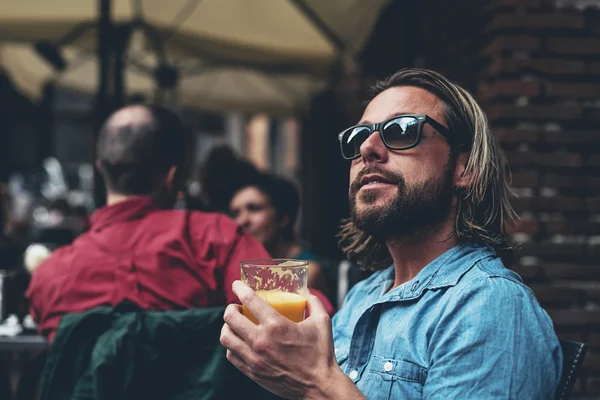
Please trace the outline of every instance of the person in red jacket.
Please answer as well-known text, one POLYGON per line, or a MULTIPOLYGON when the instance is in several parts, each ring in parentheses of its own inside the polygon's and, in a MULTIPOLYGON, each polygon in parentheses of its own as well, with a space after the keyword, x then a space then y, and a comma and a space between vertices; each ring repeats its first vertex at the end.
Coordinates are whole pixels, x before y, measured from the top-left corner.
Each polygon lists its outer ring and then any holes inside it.
POLYGON ((239 301, 232 291, 232 282, 240 278, 240 260, 270 257, 262 245, 226 216, 220 214, 172 209, 177 193, 183 185, 187 143, 184 124, 175 113, 161 107, 136 105, 117 110, 107 121, 101 130, 97 145, 97 167, 103 176, 107 191, 107 205, 97 210, 91 217, 89 230, 80 236, 70 245, 59 248, 35 269, 27 292, 32 317, 37 322, 40 333, 52 340, 62 316, 68 313, 80 312, 100 306, 114 306, 122 302, 129 302, 149 310, 172 310, 221 305, 239 301))

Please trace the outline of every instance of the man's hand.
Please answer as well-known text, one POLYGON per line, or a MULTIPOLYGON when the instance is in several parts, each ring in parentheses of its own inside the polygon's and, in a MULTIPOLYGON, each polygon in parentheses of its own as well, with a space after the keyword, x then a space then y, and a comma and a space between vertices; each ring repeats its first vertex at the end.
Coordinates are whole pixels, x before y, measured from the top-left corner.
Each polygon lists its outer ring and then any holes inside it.
POLYGON ((228 305, 224 315, 224 324, 221 334, 221 343, 227 350, 227 359, 246 375, 265 388, 279 396, 291 399, 321 398, 331 384, 334 375, 345 377, 337 365, 334 354, 331 321, 324 307, 316 296, 310 295, 307 302, 310 317, 299 323, 295 323, 282 316, 242 282, 236 280, 233 284, 233 291, 258 321, 258 326, 244 316, 239 305, 228 305))

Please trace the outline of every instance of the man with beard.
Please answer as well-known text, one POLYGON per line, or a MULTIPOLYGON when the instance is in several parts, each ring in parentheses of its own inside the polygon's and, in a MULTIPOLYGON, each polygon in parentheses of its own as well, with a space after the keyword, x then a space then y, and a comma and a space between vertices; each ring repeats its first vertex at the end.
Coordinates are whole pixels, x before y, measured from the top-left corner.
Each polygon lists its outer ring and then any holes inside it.
POLYGON ((322 306, 313 296, 308 299, 309 317, 298 325, 284 319, 241 282, 235 282, 232 289, 260 323, 255 326, 240 313, 240 306, 228 306, 221 338, 231 362, 256 382, 282 397, 309 399, 552 399, 561 374, 562 353, 550 319, 518 275, 505 267, 511 253, 504 227, 517 218, 509 202, 510 191, 504 159, 483 112, 470 94, 438 73, 420 69, 406 69, 377 84, 360 123, 339 134, 342 156, 351 161, 349 198, 352 218, 343 225, 339 243, 350 259, 377 272, 351 290, 331 325, 322 306))
POLYGON ((135 105, 116 111, 102 127, 97 144, 97 166, 104 178, 107 191, 107 205, 92 214, 90 229, 71 244, 58 249, 35 270, 27 293, 31 303, 30 311, 42 334, 52 340, 63 314, 87 311, 101 306, 116 306, 123 302, 148 310, 179 310, 228 304, 238 300, 231 290, 231 283, 240 277, 240 260, 270 257, 261 244, 241 229, 233 220, 221 214, 171 209, 185 181, 187 138, 183 121, 173 112, 161 107, 135 105))

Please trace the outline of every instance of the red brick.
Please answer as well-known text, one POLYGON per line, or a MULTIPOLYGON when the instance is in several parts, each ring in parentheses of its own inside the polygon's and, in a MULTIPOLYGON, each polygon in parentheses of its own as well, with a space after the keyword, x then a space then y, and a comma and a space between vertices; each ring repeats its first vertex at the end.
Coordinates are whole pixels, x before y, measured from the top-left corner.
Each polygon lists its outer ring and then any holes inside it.
POLYGON ((546 285, 537 284, 535 285, 529 285, 534 292, 539 302, 542 303, 543 307, 555 306, 560 305, 564 307, 574 305, 583 299, 583 294, 580 290, 567 288, 558 288, 546 285))
POLYGON ((577 177, 570 175, 561 175, 557 174, 547 173, 542 177, 541 181, 541 185, 545 187, 560 188, 560 189, 567 188, 572 188, 578 186, 577 177))
POLYGON ((572 264, 544 264, 541 268, 544 277, 551 279, 571 279, 591 281, 592 280, 600 280, 600 266, 587 266, 572 264))
POLYGON ((584 19, 582 14, 578 12, 552 12, 550 13, 544 13, 532 15, 529 22, 534 28, 555 29, 582 29, 584 26, 584 19))
POLYGON ((599 189, 600 187, 600 177, 584 177, 583 180, 583 184, 580 186, 586 187, 584 188, 599 189))
POLYGON ((533 198, 529 197, 519 197, 511 199, 511 203, 516 212, 520 213, 530 211, 534 209, 534 205, 533 198))
POLYGON ((585 252, 585 245, 582 243, 554 243, 547 242, 543 243, 540 243, 533 247, 531 255, 534 255, 542 257, 544 256, 548 258, 558 256, 582 256, 585 252))
POLYGON ((506 159, 508 163, 511 168, 517 166, 531 166, 535 165, 535 155, 537 154, 530 151, 506 151, 505 153, 506 159))
POLYGON ((517 143, 524 142, 531 143, 538 142, 540 135, 539 131, 527 130, 520 130, 505 128, 494 128, 493 132, 497 139, 502 143, 517 143))
POLYGON ((596 332, 597 333, 591 333, 589 336, 586 341, 590 348, 600 348, 600 333, 596 332))
MULTIPOLYGON (((574 327, 579 327, 596 326, 600 324, 600 311, 590 311, 578 309, 570 309, 566 310, 547 310, 555 325, 565 327, 565 326, 574 327)), ((590 363, 589 367, 595 366, 596 362, 595 361, 590 363)))
POLYGON ((583 294, 585 295, 585 300, 590 302, 599 303, 600 301, 600 289, 596 289, 590 288, 591 289, 587 289, 583 290, 583 294))
POLYGON ((599 256, 600 256, 600 243, 591 242, 587 244, 587 254, 591 257, 595 259, 599 256))
POLYGON ((519 232, 523 233, 534 234, 539 231, 539 226, 536 220, 532 218, 520 218, 517 222, 512 225, 508 227, 508 233, 513 234, 519 232))
POLYGON ((528 105, 524 106, 508 105, 494 105, 488 109, 487 115, 490 120, 506 119, 529 120, 574 120, 583 118, 583 108, 578 106, 543 105, 528 105))
POLYGON ((568 333, 564 333, 559 335, 559 338, 563 340, 574 341, 578 341, 580 342, 585 341, 582 334, 580 333, 574 332, 570 332, 568 333))
POLYGON ((590 166, 596 167, 600 167, 600 155, 591 155, 588 159, 587 165, 590 166))
POLYGON ((482 8, 482 13, 487 13, 496 10, 500 8, 517 7, 540 8, 542 4, 542 0, 491 0, 482 8))
POLYGON ((596 212, 600 212, 600 197, 594 197, 596 198, 591 198, 587 199, 587 206, 589 211, 596 212))
POLYGON ((484 31, 490 32, 506 28, 516 28, 532 30, 539 29, 582 29, 584 25, 583 15, 575 13, 554 12, 552 13, 531 14, 519 15, 512 13, 506 13, 495 15, 484 31))
POLYGON ((577 234, 584 234, 593 235, 600 234, 600 222, 591 221, 587 218, 579 217, 578 218, 572 217, 564 217, 561 219, 555 219, 547 221, 542 224, 545 230, 550 233, 577 234))
POLYGON ((596 189, 600 188, 600 177, 588 177, 579 175, 566 175, 547 173, 542 178, 540 181, 542 186, 562 189, 581 188, 589 188, 596 189))
POLYGON ((588 73, 593 74, 600 74, 600 61, 596 61, 594 62, 590 62, 587 69, 588 73))
POLYGON ((512 186, 518 188, 532 188, 538 186, 539 180, 538 173, 534 171, 529 170, 527 171, 517 171, 512 173, 512 186))
MULTIPOLYGON (((600 378, 596 377, 590 377, 587 381, 587 389, 585 394, 589 395, 600 394, 600 378)), ((600 358, 599 356, 592 356, 591 361, 588 361, 587 362, 588 357, 587 355, 583 364, 587 370, 599 371, 600 361, 595 358, 600 358), (588 366, 586 365, 590 363, 594 363, 593 368, 588 368, 588 366)))
POLYGON ((595 38, 549 38, 547 42, 547 48, 548 50, 556 53, 572 55, 589 55, 600 54, 600 40, 595 38))
POLYGON ((600 97, 600 84, 588 82, 589 83, 546 83, 546 93, 550 96, 567 96, 585 98, 596 98, 600 97))
POLYGON ((513 267, 512 266, 512 270, 518 274, 525 280, 532 280, 540 277, 543 275, 541 267, 537 266, 529 266, 525 267, 517 265, 513 267))
POLYGON ((499 97, 514 96, 536 96, 540 94, 540 83, 536 81, 507 80, 501 81, 490 84, 482 84, 478 90, 479 96, 482 100, 487 100, 499 97))
POLYGON ((535 157, 535 164, 548 167, 563 167, 578 168, 583 166, 583 159, 581 154, 563 151, 555 151, 557 152, 541 153, 537 153, 535 157))
POLYGON ((548 143, 557 144, 572 144, 589 143, 600 142, 600 132, 594 131, 545 131, 540 133, 540 138, 544 141, 548 143))
POLYGON ((539 197, 535 199, 534 205, 536 210, 543 211, 581 211, 585 210, 585 204, 584 199, 576 197, 571 197, 558 196, 554 197, 539 197))
MULTIPOLYGON (((588 352, 583 362, 582 367, 584 369, 588 371, 600 371, 600 354, 589 352, 588 352)), ((600 385, 599 385, 594 389, 596 390, 600 390, 600 385)), ((593 393, 589 390, 591 389, 588 385, 588 392, 593 393)), ((599 392, 594 392, 597 393, 599 392)))
POLYGON ((596 108, 591 108, 587 110, 586 114, 588 118, 593 120, 600 121, 600 109, 596 108))
MULTIPOLYGON (((553 59, 539 59, 541 58, 527 59, 497 58, 484 70, 484 74, 496 76, 503 74, 530 73, 541 73, 551 75, 579 75, 586 73, 586 67, 584 61, 575 60, 553 59)), ((600 71, 600 66, 597 67, 600 71)))
POLYGON ((511 36, 499 36, 495 38, 485 47, 481 53, 483 55, 489 56, 497 54, 504 50, 527 50, 531 51, 541 48, 541 39, 535 36, 517 35, 511 36))
POLYGON ((506 151, 505 154, 508 162, 510 166, 537 166, 552 167, 575 168, 579 168, 583 166, 583 158, 581 154, 563 151, 547 152, 543 153, 530 151, 506 151))

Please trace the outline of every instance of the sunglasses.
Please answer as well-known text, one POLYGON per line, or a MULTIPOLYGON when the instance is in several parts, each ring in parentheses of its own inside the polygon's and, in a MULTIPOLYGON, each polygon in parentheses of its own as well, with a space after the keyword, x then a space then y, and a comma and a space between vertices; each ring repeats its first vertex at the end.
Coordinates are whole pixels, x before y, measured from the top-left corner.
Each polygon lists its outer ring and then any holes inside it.
MULTIPOLYGON (((427 123, 437 130, 452 145, 457 141, 452 138, 450 130, 432 118, 424 114, 403 114, 379 123, 369 124, 360 124, 349 128, 338 134, 343 158, 350 160, 354 159, 360 156, 360 147, 374 132, 378 132, 384 144, 388 149, 395 150, 404 150, 412 148, 418 145, 422 135, 423 125, 427 123)), ((458 150, 462 150, 467 146, 464 144, 457 144, 458 150)))

